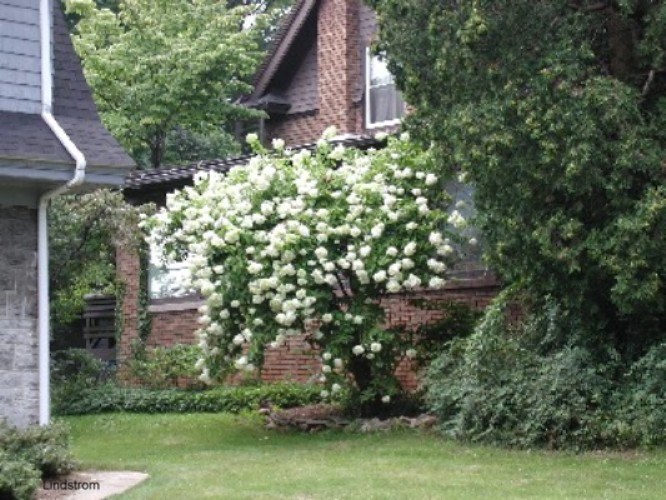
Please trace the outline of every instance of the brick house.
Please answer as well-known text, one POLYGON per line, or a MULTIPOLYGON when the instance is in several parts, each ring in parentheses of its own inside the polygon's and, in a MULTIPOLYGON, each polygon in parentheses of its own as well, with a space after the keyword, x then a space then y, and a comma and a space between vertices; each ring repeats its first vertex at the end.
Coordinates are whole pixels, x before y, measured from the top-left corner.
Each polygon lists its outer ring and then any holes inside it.
MULTIPOLYGON (((395 131, 405 111, 405 106, 384 63, 371 55, 369 48, 376 28, 374 12, 360 0, 299 0, 278 30, 272 48, 255 76, 253 93, 242 100, 245 105, 265 111, 267 117, 258 124, 259 135, 266 144, 273 138, 283 138, 289 146, 309 147, 329 125, 336 125, 341 143, 362 148, 378 145, 373 136, 377 131, 395 131)), ((176 343, 193 343, 195 339, 197 309, 203 302, 193 297, 170 297, 168 285, 160 289, 164 276, 152 269, 142 289, 139 281, 145 270, 135 252, 119 249, 117 256, 117 273, 125 288, 121 311, 124 327, 119 344, 118 358, 121 363, 130 354, 130 345, 143 327, 147 346, 167 346, 176 343), (137 308, 146 285, 148 294, 147 317, 137 308)), ((193 175, 200 170, 225 171, 248 160, 246 156, 232 159, 200 162, 186 167, 135 173, 128 178, 125 188, 126 198, 135 204, 150 201, 163 204, 167 193, 191 183, 193 175)), ((293 337, 285 347, 268 352, 261 376, 266 382, 283 379, 308 380, 321 365, 301 337, 293 337)), ((435 300, 444 298, 463 301, 477 308, 485 307, 497 291, 497 283, 492 276, 477 266, 459 275, 460 279, 446 290, 423 294, 435 300)), ((409 305, 404 296, 397 295, 386 301, 389 321, 411 327, 436 318, 441 312, 419 310, 409 305)), ((402 366, 401 377, 406 386, 414 386, 415 381, 407 366, 402 366)), ((179 269, 170 269, 176 277, 179 269)))
POLYGON ((74 52, 58 2, 27 0, 1 0, 0 5, 0 237, 0 405, 0 419, 17 426, 49 422, 48 354, 49 335, 48 284, 48 242, 46 230, 46 210, 49 199, 65 189, 83 181, 87 187, 120 185, 134 163, 101 124, 77 57, 74 52))

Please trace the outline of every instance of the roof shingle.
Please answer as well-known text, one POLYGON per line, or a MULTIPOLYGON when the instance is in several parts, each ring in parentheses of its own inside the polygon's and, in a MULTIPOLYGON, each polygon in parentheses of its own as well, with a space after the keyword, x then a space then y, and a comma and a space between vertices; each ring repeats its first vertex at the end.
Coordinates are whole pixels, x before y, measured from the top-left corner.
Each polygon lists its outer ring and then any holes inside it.
MULTIPOLYGON (((133 161, 101 123, 89 88, 85 80, 78 57, 74 51, 65 23, 63 14, 58 6, 53 6, 53 33, 54 67, 53 90, 53 114, 62 127, 85 156, 89 166, 128 168, 135 166, 133 161)), ((0 157, 7 158, 59 163, 74 163, 72 159, 59 141, 44 122, 39 114, 34 114, 0 111, 0 157)))

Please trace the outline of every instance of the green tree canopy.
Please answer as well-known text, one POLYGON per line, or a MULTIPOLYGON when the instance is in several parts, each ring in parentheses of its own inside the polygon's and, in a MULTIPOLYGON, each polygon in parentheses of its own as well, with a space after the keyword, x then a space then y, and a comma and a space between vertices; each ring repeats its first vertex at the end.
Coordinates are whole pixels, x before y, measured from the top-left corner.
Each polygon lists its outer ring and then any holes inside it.
POLYGON ((138 229, 139 213, 150 209, 150 207, 138 209, 127 204, 119 191, 99 190, 91 193, 60 196, 54 199, 49 210, 50 286, 52 298, 51 307, 54 335, 68 334, 71 325, 79 319, 83 311, 85 295, 91 293, 116 293, 115 265, 115 248, 117 241, 126 244, 138 244, 140 233, 138 229))
POLYGON ((194 133, 219 131, 219 125, 240 118, 251 116, 252 112, 234 104, 234 98, 250 89, 248 82, 262 55, 256 30, 261 27, 261 15, 253 28, 247 28, 246 19, 255 12, 255 8, 246 6, 228 7, 225 1, 218 0, 186 1, 123 0, 119 3, 117 13, 105 8, 97 8, 92 0, 66 0, 67 11, 79 15, 74 38, 75 46, 82 59, 85 75, 93 91, 98 108, 107 127, 137 159, 146 154, 152 167, 159 167, 164 157, 168 134, 178 127, 194 133))
POLYGON ((663 275, 666 263, 666 2, 659 0, 463 0, 367 0, 379 12, 380 48, 388 54, 390 68, 414 110, 407 122, 414 137, 436 145, 441 164, 458 166, 475 186, 479 226, 485 234, 489 263, 507 283, 519 284, 538 298, 553 296, 594 331, 602 332, 621 352, 631 353, 664 334, 666 299, 663 275))

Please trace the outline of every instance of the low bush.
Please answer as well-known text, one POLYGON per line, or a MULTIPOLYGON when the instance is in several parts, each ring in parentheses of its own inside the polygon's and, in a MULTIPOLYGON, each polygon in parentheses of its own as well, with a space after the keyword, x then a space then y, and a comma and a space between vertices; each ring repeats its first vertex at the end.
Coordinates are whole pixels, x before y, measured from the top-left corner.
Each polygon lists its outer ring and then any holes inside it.
POLYGON ((292 383, 281 383, 250 386, 225 386, 202 391, 171 389, 124 388, 113 385, 107 385, 82 392, 78 398, 71 400, 57 408, 58 415, 92 414, 108 412, 158 413, 171 412, 181 413, 198 412, 220 412, 237 413, 248 410, 257 410, 260 405, 269 403, 277 407, 286 408, 319 402, 321 388, 317 386, 292 383))
POLYGON ((22 459, 17 458, 4 451, 0 450, 0 498, 5 499, 28 500, 32 498, 36 490, 39 486, 41 477, 39 471, 28 462, 22 459))
POLYGON ((198 382, 199 371, 194 367, 201 354, 201 349, 195 345, 182 345, 178 344, 170 347, 163 347, 147 348, 142 342, 133 343, 131 356, 127 363, 128 374, 141 386, 156 389, 163 389, 178 386, 181 379, 193 381, 189 384, 195 387, 203 387, 203 383, 198 382))
POLYGON ((68 448, 69 431, 67 427, 60 423, 55 423, 48 426, 31 426, 25 429, 21 429, 5 426, 0 427, 0 448, 11 456, 20 458, 28 462, 38 470, 44 478, 68 472, 74 468, 74 463, 68 448))
POLYGON ((624 448, 666 443, 666 393, 666 344, 657 345, 635 363, 622 361, 617 353, 602 344, 588 345, 579 340, 587 336, 577 334, 578 324, 560 315, 557 306, 547 304, 518 327, 506 324, 502 303, 490 307, 471 337, 453 340, 445 351, 429 368, 425 383, 427 404, 439 419, 443 433, 458 439, 521 447, 544 447, 554 449, 624 448))
POLYGON ((634 439, 637 443, 645 445, 658 445, 666 443, 666 342, 654 346, 637 362, 632 366, 626 376, 626 389, 622 392, 621 406, 622 410, 619 415, 618 434, 625 434, 634 439))
POLYGON ((16 429, 0 423, 0 498, 16 499, 21 500, 31 498, 39 485, 41 479, 69 472, 74 468, 75 464, 68 448, 68 430, 63 424, 53 424, 49 426, 41 427, 35 426, 24 429, 16 429))

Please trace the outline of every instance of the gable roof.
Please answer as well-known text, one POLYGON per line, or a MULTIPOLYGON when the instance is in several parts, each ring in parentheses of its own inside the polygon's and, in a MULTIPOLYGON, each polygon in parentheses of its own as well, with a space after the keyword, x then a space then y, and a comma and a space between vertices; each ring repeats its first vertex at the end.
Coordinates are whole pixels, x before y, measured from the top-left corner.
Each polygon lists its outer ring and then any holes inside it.
POLYGON ((281 22, 267 55, 255 74, 253 81, 253 92, 241 100, 241 102, 250 105, 259 101, 268 88, 271 81, 277 72, 287 55, 302 28, 318 4, 318 0, 298 0, 286 18, 281 22))
MULTIPOLYGON (((108 167, 126 169, 135 166, 134 162, 101 123, 89 88, 85 80, 78 57, 74 51, 61 9, 56 4, 53 8, 53 47, 54 69, 53 86, 53 114, 62 127, 85 156, 89 166, 108 167)), ((39 114, 0 111, 0 159, 72 165, 73 161, 60 142, 44 122, 39 114)))

